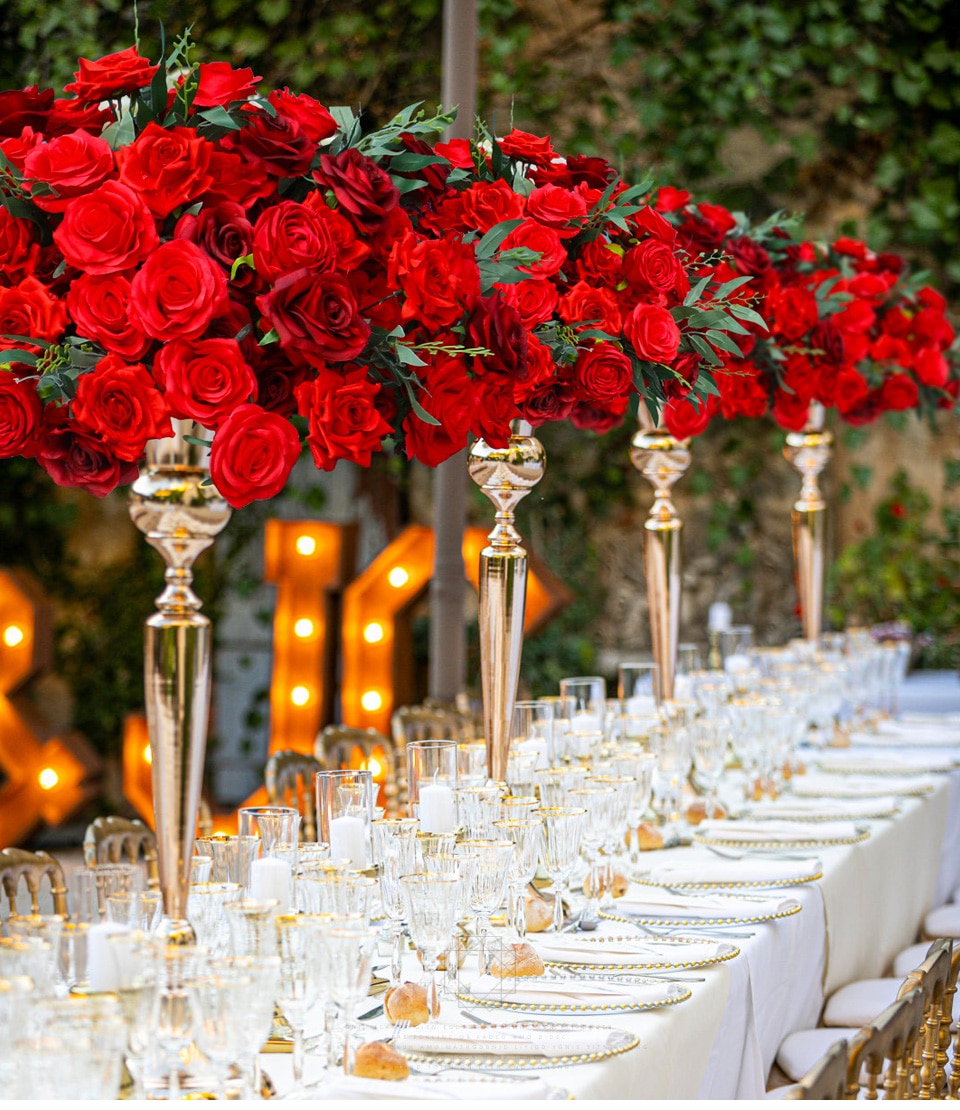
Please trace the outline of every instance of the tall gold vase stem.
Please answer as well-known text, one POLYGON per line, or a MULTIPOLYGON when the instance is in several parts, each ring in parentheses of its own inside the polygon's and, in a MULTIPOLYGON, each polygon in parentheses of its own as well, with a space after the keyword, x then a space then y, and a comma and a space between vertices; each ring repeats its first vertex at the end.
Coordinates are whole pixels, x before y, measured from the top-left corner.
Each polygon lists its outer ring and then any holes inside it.
POLYGON ((475 442, 469 454, 468 469, 471 478, 496 507, 495 527, 488 537, 490 544, 481 552, 479 574, 480 659, 488 774, 494 781, 506 781, 510 736, 522 651, 527 571, 527 556, 514 523, 516 506, 543 477, 546 456, 541 442, 531 435, 512 435, 506 448, 492 448, 481 439, 475 442))
POLYGON ((831 433, 823 429, 824 412, 821 405, 813 405, 807 427, 801 433, 788 433, 783 451, 785 458, 801 477, 801 492, 792 509, 792 536, 798 593, 804 639, 816 643, 822 630, 825 562, 825 541, 827 506, 818 484, 819 477, 831 458, 833 438, 831 433))
POLYGON ((210 545, 229 519, 231 510, 212 485, 202 483, 208 478, 204 450, 185 441, 193 426, 185 422, 178 425, 176 437, 148 444, 146 462, 131 490, 130 516, 164 560, 166 586, 156 601, 157 610, 145 623, 145 704, 151 744, 154 808, 164 913, 161 931, 169 943, 191 943, 196 938, 186 916, 191 862, 202 783, 211 682, 212 632, 210 620, 198 611, 203 604, 192 590, 193 562, 210 545))
POLYGON ((653 656, 659 668, 661 698, 673 698, 679 637, 682 579, 681 539, 682 522, 672 501, 672 488, 688 469, 690 462, 689 440, 677 440, 665 430, 654 425, 642 402, 640 408, 640 428, 631 441, 630 456, 632 464, 654 487, 654 501, 644 525, 643 545, 645 574, 653 656))

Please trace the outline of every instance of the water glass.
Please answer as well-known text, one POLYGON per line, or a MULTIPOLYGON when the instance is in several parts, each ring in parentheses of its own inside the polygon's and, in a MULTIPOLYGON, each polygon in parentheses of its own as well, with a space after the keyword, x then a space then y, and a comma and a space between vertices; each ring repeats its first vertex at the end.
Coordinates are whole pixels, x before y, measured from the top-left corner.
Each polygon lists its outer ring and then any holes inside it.
POLYGON ((230 936, 230 949, 234 956, 271 957, 277 953, 277 930, 276 919, 280 904, 275 900, 262 900, 242 899, 224 904, 223 911, 230 936))
POLYGON ((524 887, 535 877, 542 850, 543 819, 539 815, 527 817, 503 819, 494 823, 494 831, 499 838, 512 840, 514 851, 510 861, 509 880, 510 907, 507 919, 522 939, 526 934, 526 917, 523 895, 524 887))
POLYGON ((108 921, 124 925, 133 930, 146 933, 154 932, 161 921, 163 909, 161 892, 149 890, 126 894, 113 894, 108 896, 106 917, 108 921))
MULTIPOLYGON (((533 753, 535 760, 535 766, 550 766, 556 762, 554 738, 554 724, 556 705, 552 702, 533 700, 519 700, 515 703, 511 731, 511 754, 516 750, 533 753)), ((512 782, 508 773, 508 782, 512 782)))
POLYGON ((230 934, 224 910, 228 903, 239 901, 242 897, 242 889, 239 883, 209 883, 191 885, 188 892, 187 917, 195 931, 198 943, 208 949, 213 957, 227 955, 230 950, 230 934))
POLYGON ((477 918, 477 933, 479 941, 479 967, 481 974, 486 973, 489 953, 490 918, 500 908, 505 898, 511 863, 514 852, 514 842, 510 839, 478 839, 461 841, 456 850, 476 856, 476 867, 473 874, 469 898, 470 906, 477 918))

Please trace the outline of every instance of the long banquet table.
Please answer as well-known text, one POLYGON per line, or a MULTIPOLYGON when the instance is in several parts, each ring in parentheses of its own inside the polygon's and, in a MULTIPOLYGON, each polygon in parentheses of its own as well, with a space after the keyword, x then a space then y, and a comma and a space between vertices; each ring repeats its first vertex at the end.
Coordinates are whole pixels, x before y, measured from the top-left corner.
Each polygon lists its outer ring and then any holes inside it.
MULTIPOLYGON (((926 911, 944 902, 960 882, 960 768, 931 777, 932 791, 924 796, 902 797, 894 817, 869 821, 871 836, 859 843, 816 848, 823 865, 823 878, 782 891, 800 902, 801 912, 769 922, 730 926, 742 954, 727 962, 678 976, 704 981, 687 983, 693 995, 683 1002, 660 1010, 588 1018, 589 1022, 630 1030, 641 1039, 638 1048, 597 1063, 540 1070, 542 1080, 579 1098, 761 1098, 779 1045, 788 1032, 816 1025, 826 996, 846 982, 884 974, 896 953, 914 941, 926 911)), ((643 854, 643 865, 714 859, 704 846, 696 845, 643 854)), ((291 1087, 289 1056, 268 1055, 263 1060, 280 1093, 291 1087)), ((604 933, 624 935, 632 926, 605 920, 600 927, 604 933)), ((483 1017, 496 1022, 516 1021, 516 1015, 484 1008, 483 1017)), ((371 1024, 370 1039, 387 1036, 389 1028, 382 1017, 371 1024)), ((306 1081, 320 1079, 320 1063, 308 1058, 306 1081)), ((443 1020, 456 1020, 456 1004, 447 1002, 443 1020)), ((555 1018, 550 1019, 582 1024, 584 1018, 555 1018)), ((417 978, 417 968, 411 964, 407 978, 417 978)))

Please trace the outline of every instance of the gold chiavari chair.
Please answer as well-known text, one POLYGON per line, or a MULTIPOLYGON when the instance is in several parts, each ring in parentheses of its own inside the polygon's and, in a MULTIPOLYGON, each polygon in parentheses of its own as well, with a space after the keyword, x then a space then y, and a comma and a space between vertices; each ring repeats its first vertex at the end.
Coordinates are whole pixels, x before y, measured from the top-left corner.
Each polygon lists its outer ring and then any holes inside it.
POLYGON ((317 840, 316 808, 314 782, 316 773, 322 769, 322 763, 312 755, 291 750, 275 752, 268 760, 265 769, 265 788, 271 804, 290 805, 300 812, 302 819, 300 832, 302 841, 312 842, 317 840))
POLYGON ((848 1046, 846 1040, 841 1040, 832 1046, 821 1060, 784 1095, 784 1099, 795 1100, 801 1099, 805 1100, 844 1099, 846 1095, 848 1068, 848 1046))
POLYGON ((923 1025, 924 989, 918 985, 907 992, 855 1035, 849 1048, 846 1098, 876 1100, 881 1090, 885 1099, 911 1099, 916 1085, 916 1052, 923 1025))
POLYGON ((17 892, 22 880, 25 884, 30 897, 31 906, 30 913, 39 914, 39 895, 45 878, 49 880, 54 913, 69 919, 66 888, 63 869, 55 858, 44 851, 32 852, 18 848, 7 848, 0 851, 0 879, 8 904, 9 916, 18 917, 17 892))
POLYGON ((325 727, 318 735, 315 742, 315 755, 327 770, 356 768, 358 750, 365 768, 375 771, 374 778, 379 781, 381 777, 375 770, 374 764, 379 767, 382 774, 382 804, 388 816, 397 814, 402 778, 396 748, 389 738, 373 728, 363 729, 334 723, 325 727))
POLYGON ((948 996, 951 978, 956 985, 956 974, 952 957, 952 941, 947 937, 934 942, 926 958, 917 969, 908 974, 900 991, 900 997, 917 986, 923 993, 923 1014, 914 1051, 915 1058, 911 1082, 912 1096, 925 1100, 943 1098, 947 1090, 946 1064, 948 1059, 942 1041, 945 1027, 948 1040, 951 1017, 952 1000, 948 996))
POLYGON ((213 817, 210 805, 204 798, 201 798, 199 803, 197 828, 198 836, 207 837, 213 834, 213 817))
POLYGON ((84 839, 84 860, 87 867, 92 868, 106 863, 116 864, 127 862, 136 865, 142 860, 146 869, 148 889, 159 890, 158 852, 156 835, 143 821, 112 815, 98 817, 87 827, 84 839))

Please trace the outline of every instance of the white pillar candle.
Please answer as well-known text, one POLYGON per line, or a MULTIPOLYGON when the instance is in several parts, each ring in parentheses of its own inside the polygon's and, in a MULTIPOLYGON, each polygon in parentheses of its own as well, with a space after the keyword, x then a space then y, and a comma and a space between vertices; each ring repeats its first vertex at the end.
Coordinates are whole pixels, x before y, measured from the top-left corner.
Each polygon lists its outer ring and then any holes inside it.
POLYGON ((113 922, 104 922, 90 925, 87 931, 87 976, 91 991, 98 992, 114 991, 125 985, 129 969, 124 967, 119 946, 110 944, 108 938, 113 935, 130 931, 126 925, 113 922))
POLYGON ((574 732, 595 732, 602 731, 603 727, 603 719, 599 714, 592 712, 585 712, 581 711, 574 714, 571 723, 571 730, 574 732))
POLYGON ((456 825, 454 793, 451 787, 440 783, 431 783, 419 787, 419 816, 421 831, 428 833, 448 833, 454 831, 456 825))
POLYGON ((347 814, 330 820, 329 827, 330 858, 350 858, 354 869, 363 869, 367 863, 366 840, 364 821, 361 817, 347 814))
POLYGON ((657 706, 656 699, 651 695, 634 695, 627 698, 625 704, 626 713, 631 716, 656 718, 657 714, 657 706))
POLYGON ((708 631, 713 632, 727 631, 731 626, 732 620, 732 610, 729 604, 725 602, 715 602, 709 607, 708 622, 708 631))
POLYGON ((282 914, 290 913, 292 904, 292 870, 290 864, 285 860, 272 857, 266 857, 251 861, 249 890, 250 898, 256 900, 275 900, 279 903, 278 912, 282 914))

